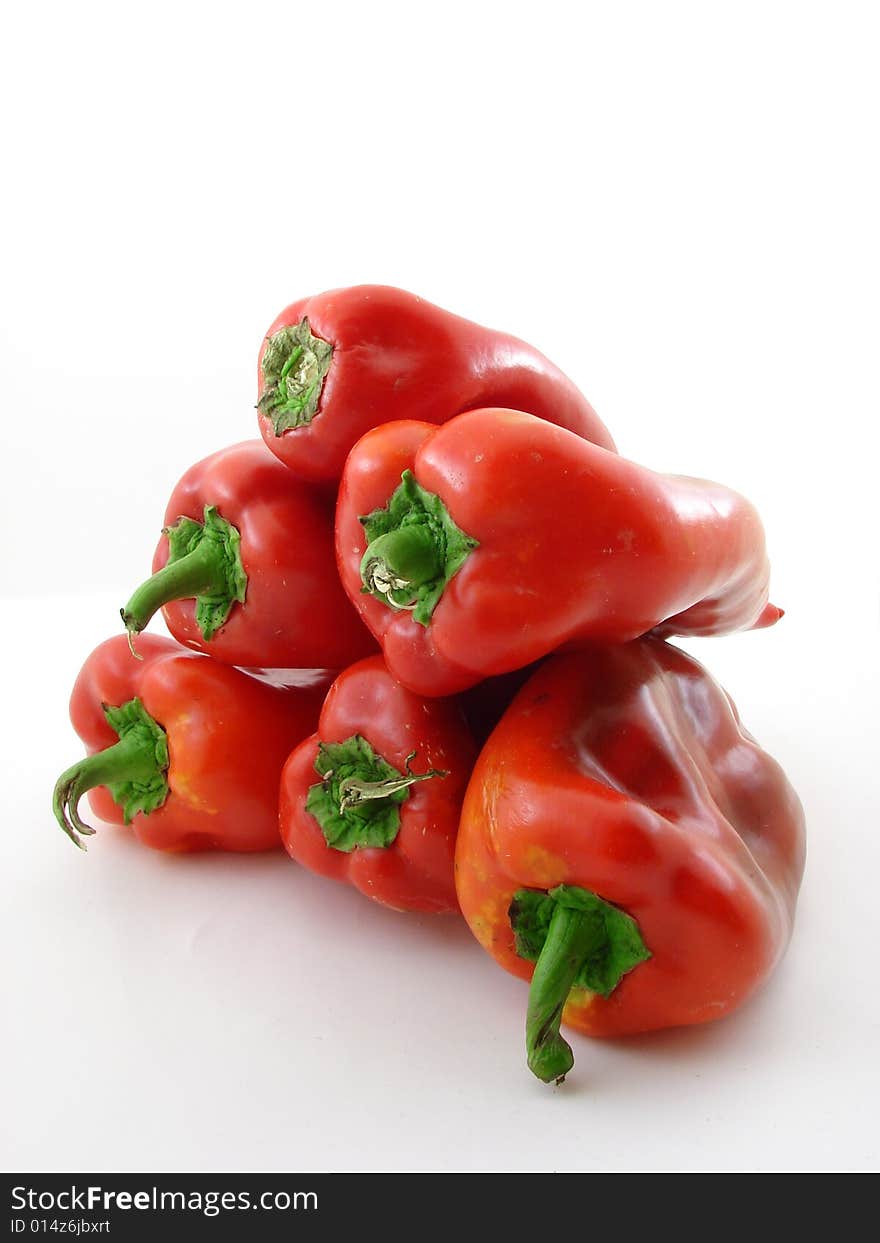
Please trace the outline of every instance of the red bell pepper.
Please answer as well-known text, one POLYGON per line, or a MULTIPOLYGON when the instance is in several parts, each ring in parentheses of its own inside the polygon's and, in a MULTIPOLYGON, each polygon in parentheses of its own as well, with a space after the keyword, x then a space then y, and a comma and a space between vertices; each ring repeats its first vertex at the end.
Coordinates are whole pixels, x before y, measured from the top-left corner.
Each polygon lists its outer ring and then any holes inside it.
POLYGON ((341 674, 327 695, 317 732, 293 751, 282 773, 280 809, 281 838, 292 858, 321 875, 348 882, 376 901, 400 910, 434 912, 457 911, 453 871, 454 845, 462 799, 477 750, 457 704, 450 700, 424 700, 399 686, 378 656, 361 661, 341 674))
POLYGON ((609 433, 584 397, 566 377, 538 351, 518 339, 485 328, 447 312, 414 295, 391 287, 368 285, 332 291, 301 300, 286 308, 269 327, 258 357, 259 425, 268 447, 296 473, 311 480, 338 480, 350 449, 367 430, 389 420, 416 417, 436 425, 463 410, 488 405, 509 406, 530 412, 613 450, 609 433))
POLYGON ((713 634, 773 623, 781 612, 766 601, 769 570, 762 526, 752 505, 720 484, 655 473, 523 412, 487 408, 462 414, 440 428, 412 420, 387 424, 368 433, 351 452, 343 477, 337 510, 337 553, 343 585, 382 646, 389 669, 404 685, 424 695, 447 695, 529 663, 565 644, 585 639, 624 642, 657 628, 677 634, 713 634))
POLYGON ((376 646, 343 593, 336 572, 333 544, 333 500, 292 476, 258 439, 224 449, 190 467, 174 489, 166 509, 165 528, 153 558, 154 575, 139 587, 121 613, 130 635, 140 633, 161 606, 169 630, 181 642, 229 664, 250 667, 338 669, 375 650, 376 646))
POLYGON ((560 1020, 591 1036, 614 1036, 718 1019, 743 1002, 775 966, 789 939, 804 860, 804 826, 801 805, 779 766, 746 732, 729 697, 696 661, 658 638, 617 646, 596 646, 550 658, 523 688, 489 739, 475 767, 464 804, 456 856, 457 887, 462 911, 479 942, 507 970, 531 982, 527 1021, 528 1065, 544 1081, 561 1079, 573 1063, 572 1052, 559 1033, 560 1020))
POLYGON ((122 635, 103 642, 88 658, 75 683, 70 706, 72 722, 90 754, 61 775, 54 790, 53 809, 60 825, 76 845, 85 848, 80 836, 95 832, 79 817, 78 802, 87 791, 94 812, 105 822, 131 824, 135 836, 148 846, 161 850, 183 852, 207 850, 259 851, 278 846, 277 797, 279 774, 289 750, 314 729, 323 696, 320 687, 285 690, 273 688, 241 671, 185 650, 169 639, 148 635, 140 643, 141 661, 133 657, 122 635))

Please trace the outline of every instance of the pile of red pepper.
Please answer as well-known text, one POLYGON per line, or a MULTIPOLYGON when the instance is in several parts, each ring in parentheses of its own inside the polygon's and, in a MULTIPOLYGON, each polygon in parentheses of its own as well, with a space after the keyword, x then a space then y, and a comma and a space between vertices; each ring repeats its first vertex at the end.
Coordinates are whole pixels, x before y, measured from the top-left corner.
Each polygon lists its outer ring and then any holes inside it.
POLYGON ((744 498, 716 483, 655 473, 618 455, 607 430, 575 386, 537 350, 391 288, 364 285, 295 302, 272 323, 258 358, 260 439, 223 449, 187 470, 170 498, 152 572, 121 611, 126 632, 104 642, 89 656, 72 692, 71 717, 90 754, 61 775, 53 792, 55 817, 77 846, 93 831, 78 812, 86 791, 97 817, 126 825, 149 846, 167 851, 285 849, 295 861, 401 911, 461 912, 479 942, 509 971, 531 981, 526 1026, 528 1064, 543 1081, 560 1081, 574 1062, 559 1023, 591 1035, 609 1036, 719 1019, 767 978, 788 942, 804 860, 803 810, 782 771, 745 730, 729 697, 697 662, 665 641, 669 635, 711 635, 772 625, 782 614, 768 600, 769 569, 760 517, 744 498), (140 634, 160 609, 174 639, 140 634))

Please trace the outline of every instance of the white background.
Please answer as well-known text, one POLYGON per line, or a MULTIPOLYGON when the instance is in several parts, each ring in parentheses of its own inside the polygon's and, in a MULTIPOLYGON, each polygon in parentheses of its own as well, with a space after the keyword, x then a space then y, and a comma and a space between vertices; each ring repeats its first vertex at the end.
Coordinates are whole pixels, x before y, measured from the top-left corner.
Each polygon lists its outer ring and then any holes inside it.
POLYGON ((17 1170, 863 1170, 877 1167, 878 879, 880 872, 877 452, 878 229, 876 36, 870 4, 388 4, 248 4, 239 11, 177 3, 20 6, 6 21, 0 64, 5 186, 2 203, 3 625, 4 886, 3 1166, 17 1170), (717 1027, 603 1045, 576 1038, 577 1069, 560 1090, 533 1082, 521 1056, 525 987, 495 968, 460 922, 394 915, 277 857, 165 858, 106 828, 83 856, 64 839, 48 812, 53 778, 81 752, 65 715, 68 690, 87 651, 117 628, 116 610, 147 570, 169 488, 192 460, 254 433, 255 356, 264 329, 283 304, 309 292, 366 281, 398 284, 469 317, 533 340, 581 385, 628 455, 655 468, 719 478, 752 497, 765 518, 774 566, 773 597, 788 613, 774 631, 688 645, 731 690, 749 727, 784 764, 807 807, 810 858, 791 952, 762 996, 717 1027))

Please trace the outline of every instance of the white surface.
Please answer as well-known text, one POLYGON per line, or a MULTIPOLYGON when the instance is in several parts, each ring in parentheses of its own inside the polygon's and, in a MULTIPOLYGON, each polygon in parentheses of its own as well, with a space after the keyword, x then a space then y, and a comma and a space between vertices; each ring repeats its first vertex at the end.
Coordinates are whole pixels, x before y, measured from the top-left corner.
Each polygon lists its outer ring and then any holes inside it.
POLYGON ((4 832, 1 839, 5 968, 3 1164, 8 1169, 214 1170, 429 1169, 868 1169, 877 1167, 878 742, 880 591, 876 494, 878 211, 873 125, 879 103, 869 5, 699 6, 447 5, 440 16, 418 6, 252 4, 232 26, 214 7, 157 6, 148 23, 119 6, 44 6, 8 18, 0 85, 14 189, 4 200, 2 347, 3 489, 4 832), (754 1004, 714 1028, 604 1046, 577 1039, 575 1073, 559 1091, 532 1082, 521 1057, 524 986, 500 972, 457 922, 396 916, 277 857, 166 859, 107 829, 83 857, 63 839, 47 808, 53 778, 81 751, 65 716, 69 687, 85 654, 116 627, 116 609, 147 568, 168 489, 194 458, 254 433, 254 362, 261 333, 282 304, 310 291, 369 279, 401 284, 459 312, 535 340, 581 384, 629 455, 657 468, 718 477, 752 496, 765 517, 774 563, 773 597, 789 611, 776 631, 690 645, 735 696, 747 725, 784 764, 807 807, 810 856, 792 951, 754 1004))

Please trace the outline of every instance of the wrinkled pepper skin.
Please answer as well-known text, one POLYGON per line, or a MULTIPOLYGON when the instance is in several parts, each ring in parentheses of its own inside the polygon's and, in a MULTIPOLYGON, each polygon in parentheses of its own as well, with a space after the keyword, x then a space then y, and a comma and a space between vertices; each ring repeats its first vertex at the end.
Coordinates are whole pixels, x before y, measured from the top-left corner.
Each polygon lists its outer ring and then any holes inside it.
POLYGON ((517 954, 509 911, 518 889, 548 891, 559 885, 577 886, 620 908, 635 920, 650 956, 625 974, 607 998, 579 987, 570 990, 562 1022, 590 1036, 607 1037, 716 1020, 739 1006, 771 972, 788 943, 804 861, 804 824, 802 806, 779 766, 746 732, 729 697, 696 661, 662 640, 650 638, 617 647, 594 645, 549 659, 519 693, 481 753, 466 795, 456 855, 457 888, 463 914, 479 942, 505 969, 528 981, 536 966, 517 954))
POLYGON ((415 417, 435 425, 464 410, 492 405, 523 409, 612 450, 612 438, 592 408, 570 380, 535 348, 513 337, 483 327, 445 311, 412 294, 386 286, 367 285, 330 291, 295 302, 278 316, 267 331, 258 359, 259 400, 265 407, 267 379, 264 363, 269 343, 281 332, 306 320, 312 334, 333 347, 332 360, 320 388, 320 402, 310 422, 276 433, 270 411, 258 407, 260 430, 269 448, 296 474, 315 481, 338 481, 350 448, 370 428, 392 420, 415 417))
POLYGON ((476 746, 457 703, 452 700, 426 700, 404 689, 390 676, 380 656, 357 663, 338 677, 326 698, 317 732, 293 751, 285 765, 281 779, 280 818, 282 842, 293 859, 318 874, 351 884, 372 899, 397 910, 439 913, 458 911, 454 882, 454 849, 462 800, 476 755, 476 746), (341 743, 358 736, 366 741, 379 757, 403 775, 411 764, 413 773, 422 774, 435 770, 437 775, 413 783, 398 806, 399 826, 395 839, 387 846, 359 846, 345 851, 329 846, 318 820, 307 808, 308 792, 323 780, 315 768, 319 745, 341 743))
MULTIPOLYGON (((71 720, 91 757, 119 741, 105 718, 104 705, 119 706, 136 697, 168 736, 167 798, 157 809, 131 817, 132 833, 147 846, 163 851, 184 852, 211 850, 250 852, 278 848, 277 795, 281 768, 291 749, 315 728, 323 698, 323 687, 278 690, 232 667, 186 650, 170 639, 145 634, 139 642, 140 659, 133 658, 124 635, 104 641, 88 658, 76 681, 70 703, 71 720)), ((93 813, 110 824, 123 824, 123 811, 103 786, 88 790, 93 813)))
POLYGON ((245 667, 297 669, 314 668, 338 669, 376 650, 376 645, 343 593, 336 574, 333 543, 333 498, 294 477, 257 439, 223 449, 192 466, 175 486, 165 513, 165 527, 153 559, 154 576, 134 595, 122 615, 133 634, 144 627, 164 594, 175 589, 173 582, 163 593, 157 576, 170 560, 168 530, 186 518, 201 524, 207 506, 215 507, 220 519, 230 524, 239 537, 238 552, 246 581, 242 600, 232 600, 226 619, 209 638, 200 626, 192 594, 168 600, 161 609, 170 632, 182 643, 226 663, 245 667))
POLYGON ((337 509, 337 559, 346 592, 382 645, 389 670, 405 685, 424 695, 449 695, 532 662, 565 644, 583 640, 625 642, 658 628, 667 634, 708 635, 772 624, 782 613, 767 602, 769 569, 762 526, 756 511, 745 499, 721 485, 700 480, 658 474, 525 413, 496 409, 465 412, 438 429, 414 420, 387 424, 368 433, 351 452, 343 477, 337 509), (409 610, 368 592, 362 564, 370 557, 363 519, 387 508, 406 470, 419 487, 438 499, 456 526, 473 544, 459 569, 448 579, 426 625, 409 610))

